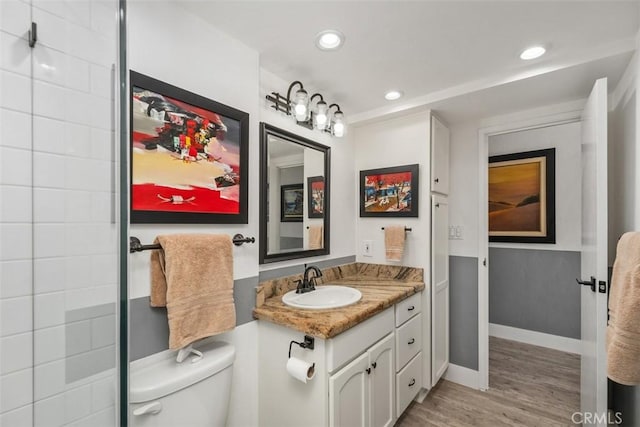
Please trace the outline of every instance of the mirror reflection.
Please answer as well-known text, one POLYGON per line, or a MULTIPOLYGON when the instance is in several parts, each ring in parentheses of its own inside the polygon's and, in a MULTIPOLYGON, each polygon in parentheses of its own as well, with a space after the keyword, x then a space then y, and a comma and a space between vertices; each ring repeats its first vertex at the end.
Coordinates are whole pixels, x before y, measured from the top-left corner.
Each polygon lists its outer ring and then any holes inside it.
POLYGON ((328 244, 326 240, 328 224, 327 212, 328 204, 328 189, 326 183, 328 149, 329 148, 263 123, 262 139, 262 208, 264 213, 261 220, 261 254, 262 262, 270 262, 328 253, 328 244))

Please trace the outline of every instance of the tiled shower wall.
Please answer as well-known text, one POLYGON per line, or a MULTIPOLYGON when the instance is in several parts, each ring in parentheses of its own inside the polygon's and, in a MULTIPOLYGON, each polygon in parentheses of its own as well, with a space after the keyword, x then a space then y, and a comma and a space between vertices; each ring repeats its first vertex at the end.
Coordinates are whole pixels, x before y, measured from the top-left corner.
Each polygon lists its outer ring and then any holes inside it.
POLYGON ((117 224, 114 220, 114 170, 112 70, 117 56, 117 1, 39 1, 1 0, 0 5, 0 230, 0 425, 13 426, 43 425, 50 426, 72 425, 115 426, 116 340, 117 252, 117 224), (27 33, 31 20, 38 24, 38 42, 33 50, 27 45, 27 33))

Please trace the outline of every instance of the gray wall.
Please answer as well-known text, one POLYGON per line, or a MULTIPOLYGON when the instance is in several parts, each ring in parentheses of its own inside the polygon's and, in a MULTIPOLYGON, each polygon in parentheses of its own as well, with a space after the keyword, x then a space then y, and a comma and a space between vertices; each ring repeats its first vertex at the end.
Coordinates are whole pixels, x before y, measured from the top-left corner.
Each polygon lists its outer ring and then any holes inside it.
POLYGON ((580 286, 576 284, 575 279, 580 276, 580 253, 571 251, 536 250, 507 248, 489 248, 489 319, 491 323, 571 338, 580 339, 580 286))
POLYGON ((449 256, 450 302, 450 363, 475 370, 478 370, 478 259, 474 257, 449 256))
MULTIPOLYGON (((133 361, 168 349, 169 332, 166 308, 152 308, 149 303, 149 297, 142 297, 130 300, 129 316, 130 332, 130 360, 133 361)), ((301 273, 305 267, 305 263, 294 266, 286 267, 260 272, 260 276, 234 280, 234 297, 236 312, 236 327, 254 320, 252 312, 255 305, 255 287, 262 281, 301 273)), ((355 255, 347 257, 339 258, 312 263, 318 267, 323 268, 355 262, 355 255)))
MULTIPOLYGON (((130 331, 130 361, 136 360, 168 349, 169 333, 166 308, 155 308, 150 306, 149 296, 130 300, 129 317, 130 331)), ((255 305, 255 288, 258 284, 258 277, 245 278, 234 281, 234 298, 236 313, 236 327, 253 320, 252 311, 255 305)))

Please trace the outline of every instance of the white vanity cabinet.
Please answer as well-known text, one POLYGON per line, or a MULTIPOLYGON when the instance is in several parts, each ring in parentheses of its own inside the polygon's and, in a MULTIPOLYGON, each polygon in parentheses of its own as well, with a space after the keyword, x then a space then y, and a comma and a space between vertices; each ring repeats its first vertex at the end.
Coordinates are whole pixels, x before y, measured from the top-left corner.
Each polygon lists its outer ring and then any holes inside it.
POLYGON ((416 395, 422 384, 421 293, 410 297, 338 335, 330 339, 315 338, 314 349, 303 349, 294 344, 291 355, 310 363, 315 363, 315 377, 306 383, 301 382, 288 375, 286 368, 288 347, 291 340, 301 342, 306 334, 266 321, 258 321, 258 342, 260 355, 258 368, 259 402, 259 417, 261 426, 283 427, 287 426, 358 427, 392 427, 397 418, 416 395), (402 337, 403 348, 398 352, 398 335, 402 337), (401 366, 396 361, 397 357, 402 357, 403 362, 401 366))
POLYGON ((396 396, 397 414, 401 415, 423 386, 423 376, 422 372, 423 364, 422 356, 423 352, 422 331, 422 294, 416 294, 395 306, 395 313, 396 329, 395 336, 396 346, 396 396))
POLYGON ((392 332, 342 369, 329 377, 329 426, 360 426, 385 427, 392 426, 394 422, 394 390, 395 373, 393 360, 394 346, 394 333, 392 332))

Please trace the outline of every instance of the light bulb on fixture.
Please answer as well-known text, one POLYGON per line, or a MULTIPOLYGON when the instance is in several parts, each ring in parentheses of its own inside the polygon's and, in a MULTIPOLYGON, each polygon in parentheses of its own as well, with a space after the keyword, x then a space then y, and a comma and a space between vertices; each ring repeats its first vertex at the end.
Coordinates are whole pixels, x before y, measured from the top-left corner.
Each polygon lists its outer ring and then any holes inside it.
POLYGON ((339 137, 343 137, 344 135, 345 129, 345 125, 343 119, 343 113, 339 110, 334 113, 333 132, 334 136, 339 137))
POLYGON ((303 89, 301 89, 296 92, 293 104, 294 116, 296 120, 302 122, 308 120, 309 115, 308 114, 309 111, 308 106, 308 93, 303 89))
POLYGON ((316 108, 316 112, 313 116, 314 122, 314 127, 319 130, 325 130, 327 126, 328 122, 328 107, 326 102, 322 99, 322 95, 316 94, 311 97, 312 101, 315 96, 320 96, 321 100, 317 102, 316 108))

